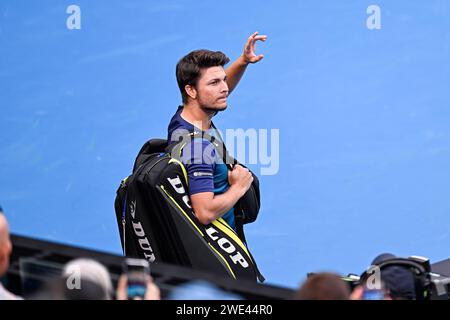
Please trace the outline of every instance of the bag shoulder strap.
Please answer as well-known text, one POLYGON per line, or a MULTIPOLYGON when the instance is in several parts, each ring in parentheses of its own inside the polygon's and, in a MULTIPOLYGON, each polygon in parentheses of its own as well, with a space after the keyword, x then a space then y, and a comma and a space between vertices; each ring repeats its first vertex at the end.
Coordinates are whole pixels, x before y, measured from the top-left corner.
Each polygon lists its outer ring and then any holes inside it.
POLYGON ((236 160, 230 156, 223 142, 222 138, 219 140, 212 136, 204 132, 198 131, 193 132, 180 136, 179 141, 173 143, 167 146, 166 152, 170 153, 172 157, 177 158, 175 159, 180 160, 182 151, 183 148, 194 139, 199 138, 205 139, 214 145, 215 149, 219 156, 227 166, 229 170, 232 170, 232 166, 236 163, 236 160))

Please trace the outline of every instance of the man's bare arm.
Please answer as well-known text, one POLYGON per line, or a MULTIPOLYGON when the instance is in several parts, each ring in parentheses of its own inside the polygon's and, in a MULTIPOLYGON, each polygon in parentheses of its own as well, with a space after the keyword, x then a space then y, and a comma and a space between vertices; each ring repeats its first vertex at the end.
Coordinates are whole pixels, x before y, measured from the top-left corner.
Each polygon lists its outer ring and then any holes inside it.
POLYGON ((263 59, 264 56, 262 54, 256 55, 255 51, 256 41, 266 41, 267 37, 266 35, 258 35, 258 32, 254 32, 248 39, 244 47, 244 50, 241 56, 228 67, 225 71, 227 75, 227 82, 229 89, 230 94, 237 85, 242 77, 249 63, 256 63, 263 59))
POLYGON ((216 195, 212 192, 204 192, 195 194, 190 197, 193 210, 201 223, 205 225, 220 217, 231 209, 236 203, 245 193, 250 188, 253 178, 249 170, 238 165, 233 169, 235 170, 229 172, 229 177, 230 187, 224 194, 216 195))

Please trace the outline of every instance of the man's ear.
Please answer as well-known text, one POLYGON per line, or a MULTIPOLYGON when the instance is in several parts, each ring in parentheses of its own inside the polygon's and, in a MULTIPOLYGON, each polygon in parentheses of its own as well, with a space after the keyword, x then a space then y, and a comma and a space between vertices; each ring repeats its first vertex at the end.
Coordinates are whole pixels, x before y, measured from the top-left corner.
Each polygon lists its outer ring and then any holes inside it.
POLYGON ((195 100, 197 96, 197 92, 194 86, 190 85, 186 85, 185 88, 185 90, 187 94, 190 98, 195 100))

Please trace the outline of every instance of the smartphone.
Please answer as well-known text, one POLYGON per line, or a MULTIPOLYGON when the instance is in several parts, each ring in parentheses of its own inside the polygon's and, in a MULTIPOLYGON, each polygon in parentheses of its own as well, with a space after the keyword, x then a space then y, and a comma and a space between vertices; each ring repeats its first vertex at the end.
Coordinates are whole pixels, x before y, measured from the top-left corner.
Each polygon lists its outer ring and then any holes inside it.
POLYGON ((362 299, 365 300, 384 300, 385 294, 386 293, 382 290, 376 289, 364 289, 362 299))
POLYGON ((148 261, 144 259, 126 258, 123 267, 123 271, 127 278, 127 287, 128 299, 131 300, 144 299, 146 292, 147 280, 150 275, 150 266, 148 261))

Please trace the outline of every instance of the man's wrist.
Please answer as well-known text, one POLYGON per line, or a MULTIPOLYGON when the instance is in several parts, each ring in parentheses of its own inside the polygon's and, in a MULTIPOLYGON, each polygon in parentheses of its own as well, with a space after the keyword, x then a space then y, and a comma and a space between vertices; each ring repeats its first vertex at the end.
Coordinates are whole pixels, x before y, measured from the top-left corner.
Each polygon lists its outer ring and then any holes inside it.
POLYGON ((241 55, 237 60, 239 64, 245 67, 249 65, 248 64, 251 62, 249 61, 248 61, 244 55, 241 55))
POLYGON ((245 193, 244 189, 242 188, 237 184, 232 184, 230 187, 231 192, 233 192, 236 196, 237 200, 241 198, 245 193))

